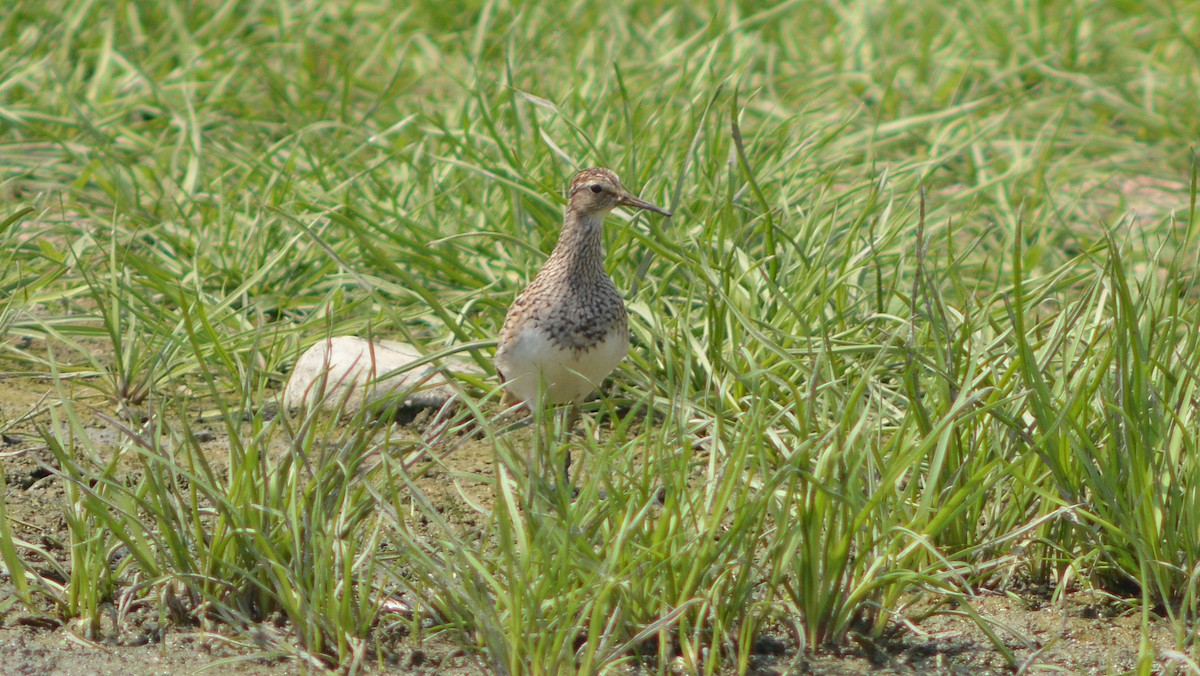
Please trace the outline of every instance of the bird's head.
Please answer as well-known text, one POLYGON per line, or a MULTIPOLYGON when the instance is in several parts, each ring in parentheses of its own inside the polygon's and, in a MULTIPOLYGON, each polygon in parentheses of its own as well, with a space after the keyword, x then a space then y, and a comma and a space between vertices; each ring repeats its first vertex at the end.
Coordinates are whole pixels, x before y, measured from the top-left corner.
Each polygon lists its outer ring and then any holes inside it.
POLYGON ((608 169, 598 168, 589 168, 578 172, 571 181, 569 192, 569 208, 576 211, 581 215, 590 215, 601 216, 618 206, 625 206, 648 210, 669 217, 671 213, 655 205, 632 194, 623 187, 617 175, 608 169))

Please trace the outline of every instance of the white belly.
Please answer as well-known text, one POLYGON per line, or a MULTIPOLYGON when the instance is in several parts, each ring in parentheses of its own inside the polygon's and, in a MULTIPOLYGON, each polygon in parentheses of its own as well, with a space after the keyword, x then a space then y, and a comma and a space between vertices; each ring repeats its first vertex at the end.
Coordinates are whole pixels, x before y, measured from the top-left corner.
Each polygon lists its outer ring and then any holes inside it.
POLYGON ((512 396, 525 402, 531 408, 538 400, 538 389, 540 384, 546 388, 546 400, 553 405, 581 401, 597 388, 627 354, 629 345, 628 336, 625 330, 612 332, 597 344, 585 350, 571 350, 560 347, 539 330, 526 327, 495 355, 497 368, 504 375, 506 388, 512 396))

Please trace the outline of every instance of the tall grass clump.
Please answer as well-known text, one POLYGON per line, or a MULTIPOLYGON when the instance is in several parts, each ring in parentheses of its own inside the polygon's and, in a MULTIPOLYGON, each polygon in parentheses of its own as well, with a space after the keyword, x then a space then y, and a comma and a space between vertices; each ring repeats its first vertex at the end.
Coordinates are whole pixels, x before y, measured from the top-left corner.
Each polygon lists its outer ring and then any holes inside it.
MULTIPOLYGON (((157 604, 163 618, 178 627, 225 625, 239 630, 254 656, 292 656, 312 666, 363 665, 369 657, 366 644, 385 596, 374 592, 376 555, 381 533, 373 518, 367 482, 369 458, 384 444, 362 415, 334 430, 331 418, 313 413, 291 420, 283 416, 267 420, 261 412, 245 420, 245 402, 221 404, 218 414, 230 443, 223 454, 202 447, 205 436, 192 426, 192 398, 186 394, 164 397, 144 423, 128 423, 100 414, 120 435, 114 449, 105 449, 88 434, 80 408, 65 403, 42 433, 52 459, 51 467, 65 485, 70 558, 60 572, 69 583, 64 589, 42 576, 38 591, 52 602, 63 619, 76 620, 90 638, 102 638, 101 619, 107 613, 123 614, 147 603, 157 604), (287 633, 276 630, 283 620, 287 633)), ((189 323, 191 338, 205 329, 189 323)))
POLYGON ((1196 255, 1194 207, 1186 224, 1178 223, 1170 242, 1176 257, 1163 263, 1158 274, 1139 278, 1128 268, 1127 245, 1110 236, 1102 250, 1089 258, 1095 272, 1086 288, 1063 310, 1078 322, 1070 327, 1059 321, 1034 341, 1027 338, 1023 303, 1013 309, 1021 376, 1027 382, 1033 442, 1043 456, 1056 491, 1086 509, 1085 566, 1118 587, 1130 584, 1141 593, 1146 611, 1155 607, 1187 624, 1193 611, 1184 599, 1197 561, 1191 505, 1195 504, 1195 464, 1188 450, 1196 447, 1192 394, 1196 385, 1196 340, 1195 275, 1182 267, 1196 255))

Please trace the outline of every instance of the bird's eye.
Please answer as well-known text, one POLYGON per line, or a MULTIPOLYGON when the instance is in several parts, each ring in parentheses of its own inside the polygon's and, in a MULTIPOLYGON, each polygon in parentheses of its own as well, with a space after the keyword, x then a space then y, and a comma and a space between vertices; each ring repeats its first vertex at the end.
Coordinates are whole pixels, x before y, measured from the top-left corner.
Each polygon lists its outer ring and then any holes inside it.
POLYGON ((602 192, 603 188, 598 184, 594 184, 589 187, 592 193, 598 194, 602 192))

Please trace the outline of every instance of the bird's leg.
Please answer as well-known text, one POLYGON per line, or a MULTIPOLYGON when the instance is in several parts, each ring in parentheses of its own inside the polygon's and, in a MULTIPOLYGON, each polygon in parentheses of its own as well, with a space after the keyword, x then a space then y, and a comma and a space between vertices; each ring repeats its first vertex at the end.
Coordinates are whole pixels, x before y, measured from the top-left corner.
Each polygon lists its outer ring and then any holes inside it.
POLYGON ((570 435, 573 431, 574 427, 580 419, 579 403, 571 403, 566 418, 566 422, 564 430, 566 435, 570 435))
MULTIPOLYGON (((573 431, 575 425, 579 419, 579 404, 574 402, 569 405, 570 407, 567 413, 563 430, 564 439, 568 440, 573 431)), ((569 473, 571 461, 570 449, 568 445, 565 450, 564 473, 564 480, 570 487, 569 478, 569 473)))
POLYGON ((568 448, 563 455, 565 456, 563 470, 563 476, 564 486, 571 487, 570 480, 571 454, 568 448))

